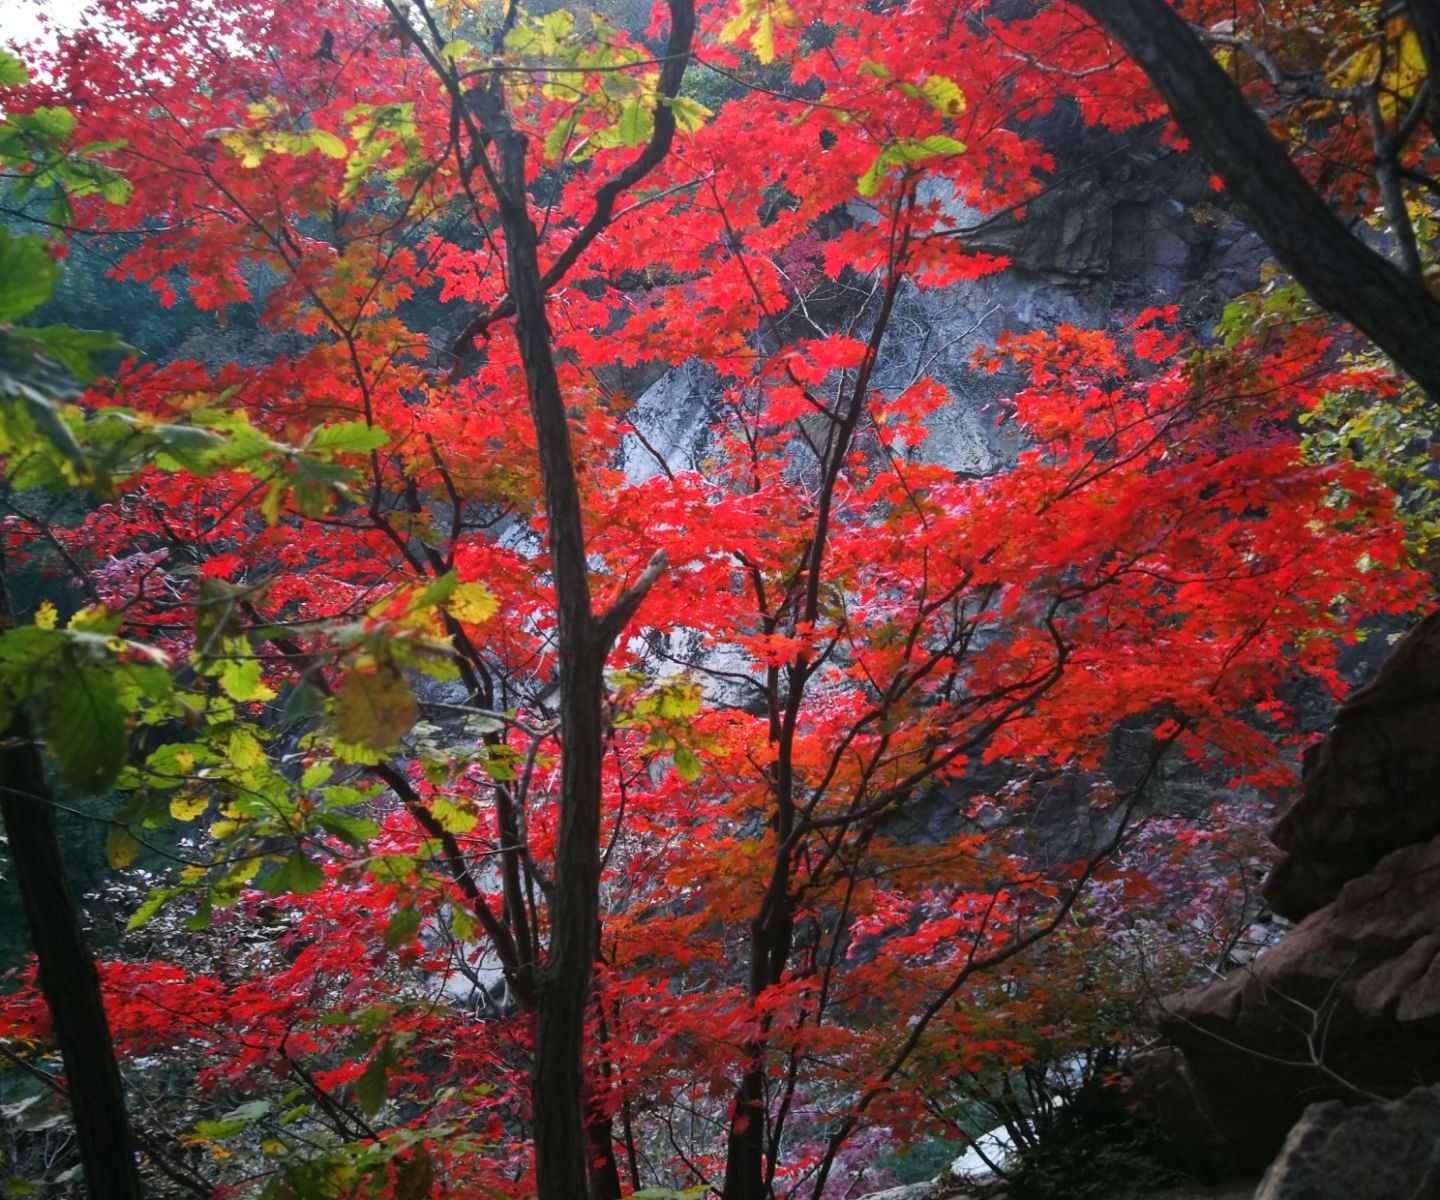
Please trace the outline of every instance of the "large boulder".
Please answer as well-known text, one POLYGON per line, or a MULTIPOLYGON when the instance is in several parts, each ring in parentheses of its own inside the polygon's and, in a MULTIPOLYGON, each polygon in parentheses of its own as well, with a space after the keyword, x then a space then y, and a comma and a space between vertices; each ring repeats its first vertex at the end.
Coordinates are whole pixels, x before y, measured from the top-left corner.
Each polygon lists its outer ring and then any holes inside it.
POLYGON ((1334 901, 1342 885, 1372 868, 1385 856, 1400 847, 1440 836, 1440 666, 1440 614, 1430 615, 1395 648, 1370 684, 1354 693, 1338 712, 1332 732, 1307 760, 1302 794, 1276 824, 1271 837, 1285 853, 1263 888, 1265 898, 1275 911, 1295 921, 1334 901))
POLYGON ((1308 917, 1250 967, 1204 989, 1168 999, 1162 1015, 1161 1028, 1182 1051, 1208 1116, 1237 1148, 1237 1165, 1263 1167, 1308 1104, 1323 1099, 1352 1100, 1364 1095, 1397 1095, 1417 1083, 1440 1080, 1440 838, 1392 852, 1364 876, 1343 885, 1335 901, 1308 917))
POLYGON ((1254 1200, 1440 1200, 1440 1088, 1417 1088, 1399 1101, 1347 1107, 1333 1101, 1311 1107, 1292 1130, 1280 1154, 1263 1179, 1254 1200))
POLYGON ((1342 706, 1331 732, 1307 761, 1303 791, 1272 833, 1285 854, 1263 890, 1276 911, 1300 922, 1272 948, 1223 980, 1164 1001, 1160 1025, 1185 1061, 1168 1088, 1149 1089, 1168 1103, 1151 1103, 1176 1128, 1175 1111, 1194 1101, 1197 1134, 1187 1139, 1229 1168, 1261 1169, 1271 1161, 1308 1105, 1326 1100, 1353 1104, 1368 1097, 1399 1097, 1418 1084, 1440 1084, 1440 738, 1440 613, 1435 613, 1402 640, 1371 682, 1342 706))

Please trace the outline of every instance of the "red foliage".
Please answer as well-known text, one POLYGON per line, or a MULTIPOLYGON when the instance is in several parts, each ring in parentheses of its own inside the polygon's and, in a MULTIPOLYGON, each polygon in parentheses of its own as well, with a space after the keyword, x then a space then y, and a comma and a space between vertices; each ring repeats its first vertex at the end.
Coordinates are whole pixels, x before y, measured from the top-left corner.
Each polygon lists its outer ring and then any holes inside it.
MULTIPOLYGON (((1006 24, 977 4, 849 5, 796 0, 710 6, 702 23, 703 80, 777 61, 688 134, 549 294, 549 311, 580 469, 595 595, 617 595, 661 548, 670 564, 615 653, 590 1109, 625 1157, 625 1137, 649 1138, 651 1182, 721 1171, 726 1143, 761 1118, 787 1154, 776 1181, 808 1190, 825 1143, 776 1133, 788 1119, 829 1135, 849 1114, 911 1134, 928 1126, 924 1075, 891 1069, 914 1029, 935 1072, 1011 1067, 1032 1053, 1015 1012, 931 1002, 1057 914, 1080 871, 1043 872, 967 817, 981 805, 1020 812, 1027 781, 1063 773, 1084 780, 1097 805, 1124 805, 1129 783, 1107 778, 1117 728, 1235 781, 1275 789, 1292 782, 1295 745, 1280 697, 1301 673, 1337 692, 1336 647, 1366 615, 1407 612, 1417 596, 1389 495, 1360 470, 1305 462, 1294 422, 1315 396, 1352 378, 1325 338, 1250 347, 1218 381, 1188 369, 1198 343, 1175 307, 1148 310, 1124 327, 1004 333, 974 363, 1016 380, 1001 412, 1017 452, 981 479, 938 465, 925 449, 933 421, 961 401, 933 374, 893 381, 895 299, 1005 271, 1005 259, 967 249, 959 229, 1037 198, 1052 166, 1032 123, 1063 98, 1089 123, 1120 132, 1161 115, 1135 70, 1064 4, 1006 24), (633 394, 664 369, 719 381, 695 454, 642 444, 633 394), (733 1099, 750 1070, 785 1098, 758 1115, 733 1099), (921 843, 900 819, 922 802, 955 814, 921 843), (850 295, 843 332, 816 317, 850 295), (667 1125, 681 1105, 693 1114, 681 1144, 667 1125)), ((519 356, 501 317, 462 345, 409 322, 444 301, 448 330, 502 303, 507 289, 489 198, 460 194, 449 103, 430 65, 364 5, 103 1, 98 25, 68 37, 22 104, 64 104, 135 188, 125 205, 83 210, 96 225, 144 231, 115 273, 217 315, 248 306, 290 349, 265 361, 133 365, 91 395, 153 423, 183 423, 198 406, 242 411, 266 435, 299 446, 321 425, 356 420, 386 433, 384 447, 340 456, 354 474, 347 503, 322 512, 289 498, 267 511, 267 486, 246 473, 147 469, 58 537, 132 633, 187 656, 202 581, 221 581, 245 602, 232 636, 255 638, 271 690, 335 679, 321 621, 381 629, 404 619, 416 589, 452 571, 499 601, 494 617, 454 610, 414 635, 447 641, 462 685, 422 695, 423 726, 385 758, 416 801, 369 800, 384 830, 359 848, 314 835, 329 864, 315 891, 269 898, 245 886, 202 943, 229 961, 117 960, 103 971, 118 1043, 126 1060, 184 1064, 200 1097, 300 1092, 350 1105, 368 1066, 387 1053, 379 1132, 449 1122, 475 1139, 435 1151, 441 1195, 524 1194, 527 1005, 473 1016, 441 986, 503 951, 487 918, 513 938, 512 986, 543 941, 557 755, 548 697, 556 668, 544 516, 519 356), (469 860, 470 896, 417 811, 431 814, 469 860), (461 729, 464 707, 503 714, 495 724, 461 729)), ((514 121, 533 136, 531 202, 545 266, 558 260, 589 216, 598 184, 633 155, 595 89, 533 62, 507 86, 514 121)), ((44 1037, 37 997, 27 985, 4 999, 0 1027, 11 1038, 44 1037)), ((1101 879, 1109 894, 1150 901, 1154 857, 1101 879)), ((7 547, 51 564, 49 544, 7 525, 7 547)), ((289 750, 307 768, 334 750, 323 734, 289 750)), ((277 732, 288 719, 279 698, 248 710, 277 732)))

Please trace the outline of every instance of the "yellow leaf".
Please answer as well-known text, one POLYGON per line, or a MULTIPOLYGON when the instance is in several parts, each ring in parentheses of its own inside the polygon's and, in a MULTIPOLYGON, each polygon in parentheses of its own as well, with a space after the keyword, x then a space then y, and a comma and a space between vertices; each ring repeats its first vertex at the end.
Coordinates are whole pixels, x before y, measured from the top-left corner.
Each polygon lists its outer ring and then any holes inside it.
POLYGON ((140 843, 124 825, 112 824, 107 833, 105 844, 105 855, 107 862, 112 869, 123 870, 134 861, 140 848, 140 843))
POLYGON ((34 622, 37 627, 48 630, 55 629, 58 618, 58 613, 54 604, 47 600, 42 602, 35 611, 34 622))
MULTIPOLYGON (((253 657, 231 657, 225 661, 220 673, 220 683, 222 688, 231 699, 242 702, 263 701, 275 698, 276 693, 263 682, 261 662, 253 657)), ((242 644, 233 653, 243 655, 249 649, 242 644)))
POLYGON ((457 835, 466 835, 473 831, 479 820, 475 815, 443 796, 437 795, 431 801, 431 813, 445 832, 457 835))
POLYGON ((1371 82, 1380 63, 1380 48, 1371 42, 1352 54, 1330 73, 1329 80, 1332 86, 1342 89, 1350 88, 1371 82))
POLYGON ((445 603, 445 609, 455 619, 467 624, 479 624, 489 619, 498 610, 498 600, 490 590, 478 583, 462 583, 457 585, 445 603))
POLYGON ((919 89, 922 96, 940 113, 947 116, 959 114, 965 110, 966 102, 963 93, 954 81, 944 76, 932 75, 925 79, 919 89))
POLYGON ((258 873, 262 864, 261 858, 248 858, 238 862, 226 873, 221 882, 226 885, 233 885, 247 882, 253 879, 258 873))
POLYGON ((317 130, 309 131, 308 138, 309 144, 326 157, 336 159, 343 159, 347 157, 349 152, 344 142, 334 134, 324 130, 317 130))
POLYGON ((240 822, 232 820, 223 820, 212 823, 209 832, 211 836, 220 839, 228 836, 240 827, 240 822))
POLYGON ((104 626, 110 615, 107 609, 102 605, 88 606, 77 611, 68 622, 68 628, 80 631, 96 630, 104 626))
POLYGON ((775 56, 773 19, 768 9, 760 15, 759 22, 751 40, 751 46, 762 65, 773 63, 775 56))
POLYGON ((257 737, 245 727, 236 727, 231 731, 228 741, 228 755, 232 763, 242 770, 259 765, 265 761, 264 749, 257 737))
POLYGON ((740 0, 737 12, 720 31, 720 41, 725 42, 735 41, 754 26, 750 36, 750 47, 761 63, 771 63, 775 57, 774 34, 775 26, 794 27, 800 22, 786 0, 740 0))
POLYGON ((338 686, 336 712, 339 738, 344 742, 376 750, 384 749, 408 732, 418 713, 418 706, 414 695, 400 671, 386 662, 374 668, 354 668, 346 673, 338 686))
POLYGON ((183 789, 173 795, 169 804, 170 815, 177 821, 186 822, 193 820, 203 814, 208 807, 208 795, 195 790, 183 789))

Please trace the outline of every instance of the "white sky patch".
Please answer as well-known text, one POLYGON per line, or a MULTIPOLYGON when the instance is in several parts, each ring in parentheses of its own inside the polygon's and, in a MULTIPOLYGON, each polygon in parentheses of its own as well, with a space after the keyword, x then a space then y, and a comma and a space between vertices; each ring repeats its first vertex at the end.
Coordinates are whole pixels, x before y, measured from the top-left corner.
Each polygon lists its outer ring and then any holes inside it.
POLYGON ((42 20, 42 15, 48 18, 50 32, 74 29, 80 24, 83 16, 92 6, 89 0, 0 0, 0 44, 19 44, 39 39, 44 41, 46 34, 46 25, 42 20))

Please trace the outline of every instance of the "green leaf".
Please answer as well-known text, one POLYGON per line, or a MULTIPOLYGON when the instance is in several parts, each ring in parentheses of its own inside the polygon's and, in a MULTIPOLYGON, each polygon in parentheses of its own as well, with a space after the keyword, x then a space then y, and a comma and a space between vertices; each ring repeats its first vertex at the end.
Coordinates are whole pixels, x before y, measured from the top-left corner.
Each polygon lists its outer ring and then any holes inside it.
POLYGON ((445 832, 456 835, 466 835, 473 831, 478 823, 478 817, 472 812, 460 807, 442 795, 433 796, 430 810, 436 821, 445 832))
POLYGON ((78 329, 62 325, 23 329, 24 339, 32 344, 37 352, 55 362, 82 383, 88 384, 98 372, 92 361, 95 353, 123 349, 123 344, 112 333, 78 329))
POLYGON ((88 460, 62 416, 59 408, 49 399, 28 390, 22 399, 26 413, 36 428, 62 456, 74 471, 74 479, 86 478, 90 473, 88 460))
POLYGON ((267 761, 263 745, 251 726, 237 725, 230 730, 227 740, 228 758, 235 767, 242 771, 261 766, 267 761))
POLYGON ((885 145, 857 183, 857 190, 861 196, 869 197, 877 192, 890 166, 921 161, 928 158, 964 153, 966 148, 963 143, 948 135, 934 134, 921 139, 903 138, 885 145))
POLYGON ((129 181, 117 175, 102 182, 99 189, 99 193, 106 202, 115 205, 121 205, 127 203, 133 194, 133 187, 129 181))
POLYGON ((563 119, 557 121, 548 129, 543 145, 543 154, 546 159, 552 161, 560 158, 573 133, 576 123, 576 117, 573 113, 563 119))
POLYGON ((700 776, 702 768, 700 760, 694 753, 686 747, 677 744, 673 752, 673 761, 676 772, 685 782, 693 782, 700 776))
POLYGON ((234 658, 226 660, 219 677, 222 690, 233 700, 244 702, 273 699, 276 693, 262 682, 262 666, 257 658, 234 658))
POLYGON ((64 108, 52 106, 48 107, 38 107, 25 114, 15 117, 14 122, 28 132, 55 140, 67 139, 73 131, 76 121, 74 114, 64 108))
POLYGON ((348 816, 334 813, 316 813, 315 820, 319 826, 353 847, 362 848, 379 833, 379 827, 375 822, 365 818, 348 816))
POLYGON ((153 918, 159 910, 183 889, 177 888, 153 890, 131 917, 125 927, 127 932, 135 930, 153 918))
POLYGON ((412 941, 418 932, 421 924, 421 917, 418 911, 413 908, 403 908, 394 913, 387 924, 382 936, 385 946, 393 951, 412 941))
POLYGON ((209 928, 212 922, 214 899, 216 892, 213 887, 204 897, 197 910, 184 920, 183 925, 190 931, 199 932, 209 928))
POLYGON ((499 783, 513 782, 517 777, 515 764, 518 758, 518 752, 512 747, 503 744, 490 747, 485 747, 475 755, 475 760, 492 779, 499 783))
POLYGON ((416 612, 442 603, 447 600, 456 589, 458 584, 458 575, 452 569, 430 583, 410 600, 408 607, 409 612, 416 612))
POLYGON ((393 1192, 394 1200, 424 1200, 431 1195, 434 1182, 433 1165, 428 1151, 421 1145, 415 1147, 398 1172, 393 1192))
POLYGON ((622 108, 618 124, 618 133, 621 146, 633 147, 644 144, 650 136, 653 125, 653 116, 648 106, 642 104, 639 98, 631 98, 622 108))
POLYGON ((298 848, 290 856, 281 867, 263 880, 261 886, 272 895, 287 893, 301 895, 316 891, 324 882, 323 872, 317 864, 307 858, 298 848))
POLYGON ((701 707, 701 689, 690 684, 680 686, 668 686, 659 691, 654 698, 656 713, 660 718, 670 720, 691 717, 698 713, 701 707))
POLYGON ((965 152, 966 146, 956 139, 947 135, 933 134, 920 139, 901 139, 895 144, 902 160, 908 162, 919 161, 931 157, 961 154, 965 152))
POLYGON ((349 153, 348 148, 343 140, 329 131, 316 129, 309 132, 309 138, 311 145, 326 157, 339 160, 347 158, 349 153))
POLYGON ((0 50, 0 86, 22 86, 29 82, 29 75, 22 61, 16 55, 4 50, 0 50))
POLYGON ((6 230, 0 227, 0 322, 14 322, 24 317, 49 298, 61 272, 47 249, 44 240, 37 236, 14 237, 6 230))
POLYGON ((884 179, 886 171, 890 163, 888 147, 877 156, 857 182, 857 191, 863 198, 873 196, 878 190, 884 179))
POLYGON ((125 761, 127 745, 125 713, 119 701, 113 677, 100 669, 76 666, 72 661, 52 689, 50 710, 45 726, 49 750, 62 780, 73 787, 93 794, 102 792, 114 781, 125 761))
POLYGON ((380 750, 388 747, 409 731, 418 714, 418 706, 414 695, 400 671, 388 663, 371 668, 353 668, 343 676, 338 687, 336 711, 339 737, 345 742, 380 750))
POLYGON ((213 1140, 219 1140, 235 1136, 248 1128, 251 1122, 241 1119, 225 1119, 221 1120, 206 1120, 196 1121, 194 1128, 196 1133, 203 1138, 213 1140))
POLYGON ((282 721, 289 723, 323 711, 324 703, 324 694, 311 684, 302 680, 293 687, 287 695, 281 714, 282 721))
POLYGON ((775 57, 773 17, 768 9, 761 13, 757 27, 751 38, 751 46, 760 63, 767 64, 772 63, 775 57))
POLYGON ((299 781, 300 787, 307 790, 322 786, 332 777, 334 768, 330 763, 320 762, 308 766, 302 773, 299 781))
POLYGON ((460 583, 454 589, 452 594, 445 602, 445 610, 455 619, 468 624, 479 624, 489 619, 498 609, 498 600, 490 590, 480 583, 460 583))
POLYGON ((464 909, 457 906, 449 909, 449 923, 452 934, 461 942, 470 942, 476 937, 476 922, 464 909))
POLYGON ((384 429, 368 425, 362 421, 355 421, 323 426, 316 430, 308 448, 314 450, 327 450, 339 453, 361 453, 380 448, 388 443, 388 434, 384 429))
POLYGON ((558 8, 540 18, 540 25, 544 36, 557 44, 567 38, 573 33, 575 26, 574 14, 564 8, 558 8))
POLYGON ((164 424, 155 426, 152 432, 157 441, 164 447, 164 452, 156 455, 156 463, 164 469, 192 470, 203 473, 210 465, 210 457, 214 451, 224 449, 225 439, 210 431, 191 425, 164 424))
POLYGON ((380 1043, 356 1084, 356 1096, 363 1113, 368 1116, 374 1114, 386 1100, 386 1076, 394 1064, 394 1055, 390 1044, 387 1040, 380 1043))
POLYGON ((713 111, 704 105, 688 97, 680 96, 671 98, 660 96, 659 101, 670 109, 674 116, 677 128, 683 132, 693 132, 701 128, 708 117, 713 115, 713 111))
POLYGON ((0 634, 0 679, 15 689, 17 695, 28 696, 54 670, 47 660, 57 655, 68 639, 65 633, 32 624, 15 627, 0 634))

